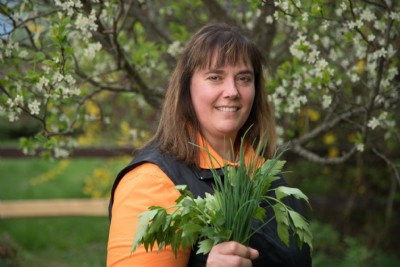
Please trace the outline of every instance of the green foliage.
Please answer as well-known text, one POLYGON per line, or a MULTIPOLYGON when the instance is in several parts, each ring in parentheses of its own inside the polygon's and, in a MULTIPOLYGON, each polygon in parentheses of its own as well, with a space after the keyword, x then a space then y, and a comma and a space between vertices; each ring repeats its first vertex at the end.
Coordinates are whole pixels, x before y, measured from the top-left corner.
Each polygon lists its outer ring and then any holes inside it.
MULTIPOLYGON (((344 162, 353 155, 372 149, 389 152, 396 151, 399 119, 396 115, 399 111, 398 76, 400 8, 397 2, 375 4, 363 1, 274 1, 274 5, 262 0, 242 1, 141 1, 131 4, 119 1, 86 1, 84 6, 81 2, 39 1, 2 4, 4 24, 0 48, 1 75, 0 82, 0 115, 14 124, 25 114, 41 126, 34 132, 48 139, 61 139, 47 142, 33 137, 22 143, 22 150, 28 153, 33 150, 44 149, 47 157, 67 157, 70 150, 79 145, 96 144, 121 138, 125 133, 120 129, 121 122, 126 122, 132 131, 154 132, 157 115, 170 75, 184 44, 199 27, 210 21, 217 21, 235 24, 246 32, 258 45, 268 60, 267 89, 276 114, 280 143, 292 141, 296 153, 310 160, 326 163, 344 162), (340 139, 334 149, 320 142, 320 137, 329 130, 340 139), (319 114, 318 119, 313 119, 306 113, 310 110, 319 114), (94 102, 97 109, 95 113, 90 107, 94 102), (104 137, 101 141, 93 136, 104 137)), ((130 139, 123 145, 133 145, 130 139)))
POLYGON ((62 266, 105 266, 106 262, 106 244, 108 236, 108 232, 109 222, 107 217, 59 217, 57 218, 32 218, 4 219, 0 220, 0 236, 6 234, 11 236, 14 243, 19 248, 18 253, 18 266, 41 266, 45 267, 62 266))
MULTIPOLYGON (((106 266, 106 246, 108 235, 109 221, 106 215, 101 217, 61 217, 39 218, 1 218, 0 223, 0 252, 3 245, 10 249, 17 248, 17 260, 18 266, 40 266, 45 267, 64 266, 68 267, 79 266, 93 267, 94 266, 106 266)), ((103 159, 72 159, 51 161, 32 158, 6 159, 0 158, 0 201, 9 200, 85 198, 83 192, 85 178, 91 175, 94 169, 107 165, 111 168, 116 168, 117 160, 121 166, 126 160, 116 159, 114 165, 103 159)), ((5 262, 0 258, 0 267, 5 262)))
MULTIPOLYGON (((220 177, 215 169, 211 169, 214 177, 215 183, 213 195, 206 193, 204 198, 199 197, 195 198, 183 185, 176 188, 183 194, 176 200, 176 205, 169 207, 152 206, 140 215, 139 227, 134 238, 131 251, 134 252, 138 246, 143 245, 146 251, 152 250, 156 242, 160 251, 170 244, 175 256, 181 247, 186 248, 198 243, 197 253, 208 253, 214 245, 226 241, 236 241, 247 246, 254 231, 251 226, 254 220, 259 220, 265 224, 269 223, 274 218, 265 218, 265 210, 259 205, 265 200, 272 206, 278 226, 278 234, 282 242, 289 246, 289 229, 292 229, 299 246, 306 242, 312 248, 312 235, 308 227, 308 222, 298 213, 282 202, 284 198, 290 196, 308 202, 308 198, 298 189, 281 186, 275 189, 270 188, 271 184, 281 172, 285 162, 276 158, 267 160, 260 166, 262 159, 257 155, 246 164, 244 154, 244 145, 242 140, 240 151, 240 159, 237 166, 223 166, 224 180, 220 177), (277 198, 265 194, 273 189, 277 198)), ((256 154, 260 152, 258 148, 256 154)))
POLYGON ((352 236, 347 236, 343 238, 339 238, 339 233, 332 226, 315 221, 312 221, 311 225, 312 232, 316 233, 313 242, 314 246, 313 257, 313 266, 319 267, 320 266, 336 266, 353 267, 364 266, 368 267, 381 266, 392 267, 400 265, 400 259, 399 257, 378 249, 373 250, 363 243, 363 237, 359 238, 358 239, 352 236))
MULTIPOLYGON (((90 177, 95 169, 105 165, 104 159, 85 159, 65 160, 50 161, 38 159, 24 158, 26 159, 0 159, 0 182, 1 180, 0 192, 1 200, 36 199, 47 198, 45 199, 64 198, 83 198, 88 196, 83 193, 85 182, 85 178, 90 177)), ((112 176, 117 175, 117 170, 115 169, 112 176)), ((125 163, 119 162, 120 166, 125 163)), ((113 168, 118 168, 115 164, 113 168)))

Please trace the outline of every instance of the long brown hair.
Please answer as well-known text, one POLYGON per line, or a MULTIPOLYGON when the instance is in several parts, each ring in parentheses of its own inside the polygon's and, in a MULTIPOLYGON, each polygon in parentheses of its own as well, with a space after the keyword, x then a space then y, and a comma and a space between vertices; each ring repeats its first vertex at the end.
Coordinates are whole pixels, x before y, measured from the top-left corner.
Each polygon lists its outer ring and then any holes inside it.
POLYGON ((183 52, 172 75, 166 94, 157 131, 149 142, 157 146, 163 151, 172 155, 177 159, 181 160, 190 165, 198 165, 198 150, 190 143, 198 143, 197 134, 202 132, 192 104, 190 92, 190 84, 192 76, 196 69, 210 66, 213 55, 217 56, 217 65, 222 66, 226 64, 234 65, 242 62, 253 67, 255 78, 255 97, 251 111, 247 120, 238 133, 236 145, 247 130, 245 137, 248 142, 256 145, 260 142, 266 146, 266 156, 270 157, 274 153, 276 144, 275 123, 273 115, 265 93, 263 71, 264 58, 255 44, 236 28, 223 24, 210 24, 203 27, 193 35, 183 52))

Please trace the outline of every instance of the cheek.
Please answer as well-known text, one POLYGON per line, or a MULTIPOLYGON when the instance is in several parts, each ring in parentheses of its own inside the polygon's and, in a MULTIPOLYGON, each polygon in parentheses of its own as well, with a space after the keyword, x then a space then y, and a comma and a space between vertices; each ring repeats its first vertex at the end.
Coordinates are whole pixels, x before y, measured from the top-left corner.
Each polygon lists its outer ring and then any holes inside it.
POLYGON ((197 113, 203 110, 204 110, 212 104, 215 97, 212 92, 208 87, 199 82, 192 82, 190 91, 192 104, 196 112, 197 113))
POLYGON ((247 104, 248 104, 250 109, 251 109, 252 106, 254 102, 255 98, 255 90, 254 88, 250 90, 248 90, 242 93, 242 97, 247 104))

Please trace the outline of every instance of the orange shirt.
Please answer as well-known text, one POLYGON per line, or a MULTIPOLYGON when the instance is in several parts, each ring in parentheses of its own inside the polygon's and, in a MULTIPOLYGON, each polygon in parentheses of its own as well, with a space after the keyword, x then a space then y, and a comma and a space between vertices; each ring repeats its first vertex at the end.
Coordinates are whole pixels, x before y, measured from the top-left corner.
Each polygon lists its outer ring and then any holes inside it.
MULTIPOLYGON (((170 247, 157 252, 157 247, 153 248, 153 251, 146 252, 142 245, 132 254, 130 252, 139 219, 138 215, 147 210, 151 206, 161 206, 166 207, 174 205, 176 199, 180 196, 180 192, 175 189, 175 185, 169 178, 157 165, 150 163, 145 163, 128 172, 119 183, 114 195, 114 201, 112 209, 112 218, 109 235, 107 261, 107 266, 112 267, 116 266, 121 267, 152 267, 156 266, 171 267, 186 267, 190 256, 190 249, 178 251, 176 259, 170 247)), ((208 153, 201 149, 199 150, 200 162, 200 167, 209 170, 212 166, 217 167, 227 164, 236 164, 222 159, 211 147, 207 147, 213 159, 213 165, 211 166, 208 153)), ((245 158, 249 159, 250 153, 254 153, 252 149, 248 149, 245 158)), ((199 141, 200 146, 205 147, 204 143, 199 141)))

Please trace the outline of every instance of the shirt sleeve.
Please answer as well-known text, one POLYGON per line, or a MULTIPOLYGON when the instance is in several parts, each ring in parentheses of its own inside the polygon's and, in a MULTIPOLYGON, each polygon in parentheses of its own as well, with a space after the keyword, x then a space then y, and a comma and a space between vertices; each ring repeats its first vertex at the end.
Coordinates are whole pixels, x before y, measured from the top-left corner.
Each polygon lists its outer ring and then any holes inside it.
POLYGON ((158 248, 155 246, 152 251, 146 252, 143 246, 138 247, 133 254, 130 253, 135 233, 138 229, 137 226, 139 220, 138 215, 152 206, 161 206, 165 207, 174 205, 176 200, 180 195, 179 191, 175 189, 175 185, 159 167, 151 163, 145 163, 127 173, 120 182, 115 192, 113 205, 108 244, 107 263, 107 267, 151 267, 155 266, 174 267, 183 267, 187 266, 190 253, 190 249, 184 250, 179 250, 176 258, 170 247, 157 252, 158 248))

